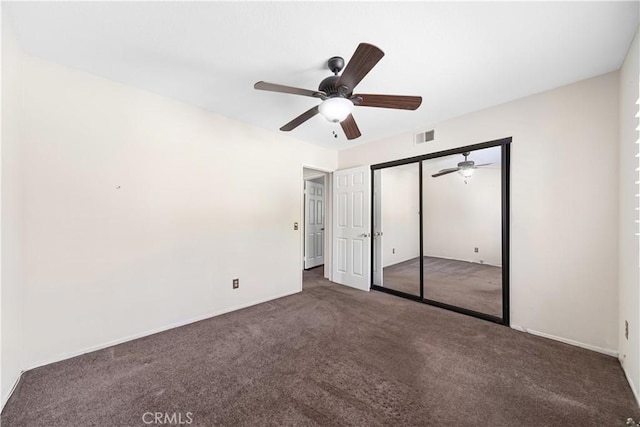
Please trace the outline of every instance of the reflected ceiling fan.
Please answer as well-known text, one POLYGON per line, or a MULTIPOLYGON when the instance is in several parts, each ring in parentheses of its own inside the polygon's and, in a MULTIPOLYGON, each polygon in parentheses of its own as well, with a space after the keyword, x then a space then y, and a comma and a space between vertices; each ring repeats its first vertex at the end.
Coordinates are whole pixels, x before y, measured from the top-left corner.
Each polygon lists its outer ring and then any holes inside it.
POLYGON ((360 43, 346 67, 344 59, 340 57, 333 57, 328 60, 328 67, 335 75, 326 78, 321 82, 317 91, 298 88, 260 81, 253 85, 255 89, 320 98, 322 102, 302 114, 280 128, 281 131, 291 131, 319 113, 331 122, 340 123, 347 139, 352 140, 362 135, 351 113, 354 106, 359 106, 414 110, 421 106, 422 98, 418 96, 408 96, 369 94, 353 94, 354 87, 362 80, 384 55, 380 49, 370 44, 360 43), (337 74, 344 68, 344 72, 340 75, 337 74))
POLYGON ((470 152, 465 152, 461 154, 464 156, 464 161, 458 163, 457 167, 444 169, 432 175, 434 178, 438 177, 452 173, 457 172, 465 178, 470 178, 476 168, 492 165, 490 163, 475 165, 475 161, 468 160, 467 158, 470 154, 470 152))

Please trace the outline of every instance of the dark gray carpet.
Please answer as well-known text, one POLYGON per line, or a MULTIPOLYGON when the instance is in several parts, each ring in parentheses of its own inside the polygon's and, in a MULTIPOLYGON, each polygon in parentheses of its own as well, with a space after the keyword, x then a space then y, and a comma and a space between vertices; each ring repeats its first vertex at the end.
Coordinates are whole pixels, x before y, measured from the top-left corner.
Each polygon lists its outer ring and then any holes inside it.
MULTIPOLYGON (((425 290, 424 298, 492 315, 498 317, 502 317, 502 268, 488 265, 456 260, 424 256, 424 263, 425 290)), ((420 257, 383 268, 383 283, 385 287, 416 295, 420 295, 420 257)))
POLYGON ((623 426, 626 418, 640 416, 617 359, 520 332, 499 325, 378 292, 366 293, 330 283, 321 278, 321 268, 305 273, 305 288, 302 293, 29 371, 25 375, 1 416, 2 426, 144 426, 142 419, 144 412, 183 413, 191 412, 194 426, 227 425, 262 426, 266 425, 459 426, 623 426))

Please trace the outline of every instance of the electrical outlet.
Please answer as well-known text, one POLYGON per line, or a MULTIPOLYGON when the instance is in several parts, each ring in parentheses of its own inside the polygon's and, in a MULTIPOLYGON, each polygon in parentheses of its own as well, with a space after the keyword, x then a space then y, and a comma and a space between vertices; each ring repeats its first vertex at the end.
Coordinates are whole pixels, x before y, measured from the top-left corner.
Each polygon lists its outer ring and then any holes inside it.
POLYGON ((298 222, 294 222, 294 230, 298 230, 299 228, 298 222))
POLYGON ((478 253, 479 251, 478 247, 475 247, 474 250, 475 253, 478 253))
POLYGON ((395 248, 393 248, 392 251, 393 254, 395 254, 395 248))
POLYGON ((235 289, 239 288, 239 279, 233 279, 233 289, 235 289))
POLYGON ((629 333, 629 324, 627 320, 625 320, 625 337, 628 341, 629 333))

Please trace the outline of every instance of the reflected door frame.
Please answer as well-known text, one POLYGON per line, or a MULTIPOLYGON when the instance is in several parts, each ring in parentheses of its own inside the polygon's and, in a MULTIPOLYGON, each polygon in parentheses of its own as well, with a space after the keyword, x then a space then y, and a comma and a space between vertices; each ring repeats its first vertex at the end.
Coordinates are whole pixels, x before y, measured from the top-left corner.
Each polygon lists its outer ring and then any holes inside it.
MULTIPOLYGON (((371 263, 371 289, 388 293, 471 316, 510 327, 510 270, 509 266, 510 240, 510 147, 513 137, 508 137, 481 143, 394 161, 371 165, 371 234, 376 233, 374 213, 376 208, 374 194, 376 190, 375 171, 381 169, 413 163, 418 163, 419 167, 420 242, 420 295, 413 295, 374 284, 374 262, 371 263), (423 172, 422 161, 494 147, 501 147, 501 214, 502 272, 502 317, 498 317, 468 309, 424 298, 424 258, 422 212, 423 214, 423 172)), ((371 245, 371 259, 374 260, 376 256, 376 245, 371 245)))

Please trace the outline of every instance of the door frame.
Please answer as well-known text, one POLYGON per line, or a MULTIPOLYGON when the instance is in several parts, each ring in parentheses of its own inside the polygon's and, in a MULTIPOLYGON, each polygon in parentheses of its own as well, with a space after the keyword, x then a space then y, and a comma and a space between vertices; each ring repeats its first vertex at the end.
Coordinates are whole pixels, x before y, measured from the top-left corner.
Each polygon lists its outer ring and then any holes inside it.
MULTIPOLYGON (((419 167, 420 216, 420 258, 423 259, 423 234, 422 213, 423 209, 422 190, 422 161, 482 149, 501 146, 501 191, 502 271, 502 318, 468 309, 424 298, 424 279, 423 262, 420 263, 420 295, 414 295, 373 284, 373 263, 371 267, 371 289, 380 291, 471 316, 507 326, 510 326, 510 196, 510 145, 513 137, 508 137, 476 144, 431 153, 413 157, 371 165, 371 233, 374 234, 374 210, 373 199, 375 170, 412 163, 418 163, 419 167)), ((371 259, 374 259, 374 245, 371 245, 371 259)))
POLYGON ((309 205, 308 201, 310 184, 322 186, 322 219, 323 225, 322 230, 322 252, 323 250, 322 257, 323 259, 322 264, 309 268, 315 268, 320 266, 324 267, 326 227, 326 214, 325 210, 326 198, 325 189, 326 173, 318 173, 320 174, 304 177, 304 187, 305 189, 303 194, 304 202, 304 214, 302 226, 303 236, 305 240, 303 247, 303 261, 305 270, 308 270, 307 263, 309 261, 307 251, 308 247, 307 243, 308 232, 307 227, 310 214, 308 209, 309 205))
POLYGON ((305 210, 304 184, 307 179, 315 179, 312 177, 304 178, 304 169, 311 169, 319 172, 314 178, 318 178, 322 173, 324 177, 325 195, 324 211, 325 225, 325 237, 324 248, 325 252, 324 277, 331 281, 332 279, 332 247, 331 240, 333 236, 331 227, 333 223, 332 213, 332 200, 333 194, 332 190, 333 170, 308 164, 302 163, 300 169, 300 192, 301 196, 300 207, 299 235, 300 239, 299 266, 300 276, 300 290, 302 290, 303 282, 304 260, 304 232, 305 210))

